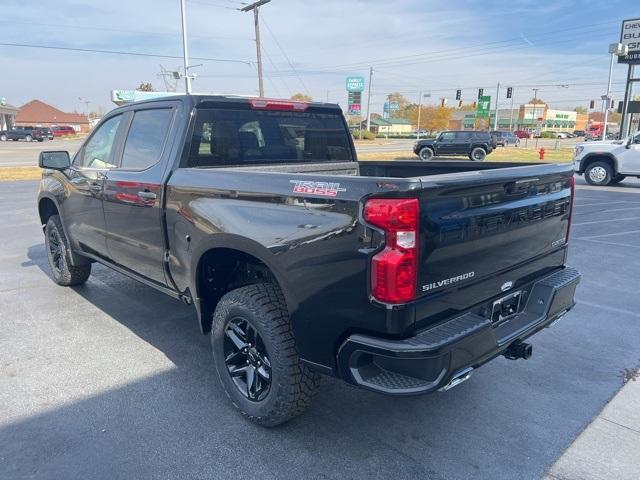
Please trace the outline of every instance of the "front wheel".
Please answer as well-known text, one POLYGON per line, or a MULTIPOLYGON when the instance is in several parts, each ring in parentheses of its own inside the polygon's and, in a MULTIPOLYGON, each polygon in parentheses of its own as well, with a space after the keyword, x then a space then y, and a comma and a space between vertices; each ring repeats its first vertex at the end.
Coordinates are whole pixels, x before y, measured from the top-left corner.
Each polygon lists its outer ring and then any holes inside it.
POLYGON ((3 134, 4 135, 0 135, 0 141, 7 141, 7 136, 3 134))
POLYGON ((281 424, 302 413, 309 407, 319 387, 319 375, 302 363, 298 354, 284 297, 277 286, 270 284, 257 284, 239 288, 224 295, 217 305, 213 318, 211 337, 214 360, 219 379, 228 397, 241 414, 259 425, 270 427, 281 424))
POLYGON ((31 135, 27 135, 25 138, 25 139, 27 142, 31 142, 33 139, 31 135))
POLYGON ((469 156, 471 160, 476 161, 483 161, 486 157, 486 152, 483 148, 479 147, 475 147, 471 152, 469 156))
POLYGON ((434 153, 432 149, 428 147, 423 147, 419 152, 419 157, 423 160, 427 161, 432 159, 434 155, 434 153))
POLYGON ((594 162, 588 166, 584 174, 585 179, 590 185, 603 186, 608 185, 612 180, 614 176, 611 166, 607 163, 603 162, 594 162))
POLYGON ((54 281, 59 285, 64 286, 69 286, 78 285, 86 282, 90 275, 91 271, 91 264, 76 266, 71 265, 71 253, 69 249, 69 245, 63 230, 59 215, 52 215, 49 219, 45 227, 45 246, 54 281))

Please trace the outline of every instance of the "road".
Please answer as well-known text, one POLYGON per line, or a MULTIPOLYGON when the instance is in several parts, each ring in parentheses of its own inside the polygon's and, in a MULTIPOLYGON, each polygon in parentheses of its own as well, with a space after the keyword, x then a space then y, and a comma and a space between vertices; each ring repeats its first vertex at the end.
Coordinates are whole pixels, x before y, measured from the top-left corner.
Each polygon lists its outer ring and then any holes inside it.
MULTIPOLYGON (((38 142, 0 142, 0 167, 36 166, 39 152, 43 150, 66 150, 73 154, 79 147, 82 141, 78 140, 66 140, 56 139, 52 141, 38 142)), ((406 151, 408 156, 413 156, 412 149, 416 139, 405 139, 384 141, 381 139, 374 144, 358 143, 356 146, 358 152, 362 153, 381 152, 391 152, 406 151)), ((548 149, 554 148, 556 140, 539 139, 537 148, 544 147, 548 149)), ((566 146, 571 147, 576 143, 578 139, 567 139, 559 141, 561 146, 566 146)), ((528 140, 529 147, 533 148, 536 144, 536 140, 528 140)))
POLYGON ((480 368, 469 381, 448 392, 418 397, 392 398, 352 388, 334 379, 324 378, 322 391, 308 414, 270 431, 250 424, 235 412, 216 381, 207 338, 198 333, 193 309, 103 267, 96 266, 86 286, 62 288, 52 283, 35 208, 36 182, 0 182, 0 229, 5 232, 0 259, 0 466, 1 477, 14 480, 77 478, 106 479, 158 478, 327 479, 539 479, 621 386, 623 369, 639 366, 640 302, 637 289, 640 266, 640 182, 624 181, 622 187, 590 188, 579 179, 569 262, 580 270, 584 278, 577 292, 578 305, 565 319, 533 338, 534 356, 528 361, 499 358, 480 368))

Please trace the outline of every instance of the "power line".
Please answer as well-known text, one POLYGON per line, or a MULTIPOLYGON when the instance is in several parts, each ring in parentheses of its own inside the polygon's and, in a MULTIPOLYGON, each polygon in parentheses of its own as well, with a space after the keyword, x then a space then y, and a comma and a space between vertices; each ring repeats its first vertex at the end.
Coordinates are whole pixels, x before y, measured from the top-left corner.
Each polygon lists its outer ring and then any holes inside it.
MULTIPOLYGON (((70 51, 90 53, 95 53, 144 57, 182 59, 182 56, 159 54, 140 52, 130 52, 110 50, 88 49, 84 48, 68 47, 45 45, 14 43, 8 43, 0 42, 0 46, 18 47, 40 49, 70 51)), ((202 57, 190 57, 195 60, 231 63, 237 63, 251 65, 253 62, 248 61, 229 59, 225 59, 202 57)))
MULTIPOLYGON (((75 29, 93 31, 99 31, 125 33, 140 35, 163 36, 179 36, 180 32, 177 31, 173 32, 166 31, 162 32, 156 31, 143 31, 126 29, 102 27, 73 25, 65 24, 54 24, 35 22, 14 22, 0 21, 0 24, 19 25, 26 25, 43 27, 60 28, 75 29)), ((220 36, 197 35, 189 35, 193 38, 200 38, 226 40, 241 41, 254 41, 250 38, 220 36)))
POLYGON ((263 16, 262 21, 265 26, 286 60, 300 82, 302 86, 308 95, 311 95, 306 85, 297 71, 286 53, 280 44, 280 43, 273 32, 270 28, 263 16))

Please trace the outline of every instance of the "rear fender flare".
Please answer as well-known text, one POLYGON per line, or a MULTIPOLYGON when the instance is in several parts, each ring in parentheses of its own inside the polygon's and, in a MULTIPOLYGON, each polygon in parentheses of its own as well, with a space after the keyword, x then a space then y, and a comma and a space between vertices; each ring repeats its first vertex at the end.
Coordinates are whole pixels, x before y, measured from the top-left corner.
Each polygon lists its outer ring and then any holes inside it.
POLYGON ((203 256, 207 252, 213 249, 222 248, 235 250, 252 256, 259 260, 267 266, 275 278, 285 298, 290 316, 297 308, 298 302, 286 281, 286 275, 280 265, 281 263, 277 257, 268 249, 260 243, 239 235, 224 233, 217 234, 208 236, 202 239, 193 250, 191 260, 189 282, 189 287, 192 299, 197 311, 199 319, 202 319, 203 309, 203 305, 198 290, 198 266, 203 256))

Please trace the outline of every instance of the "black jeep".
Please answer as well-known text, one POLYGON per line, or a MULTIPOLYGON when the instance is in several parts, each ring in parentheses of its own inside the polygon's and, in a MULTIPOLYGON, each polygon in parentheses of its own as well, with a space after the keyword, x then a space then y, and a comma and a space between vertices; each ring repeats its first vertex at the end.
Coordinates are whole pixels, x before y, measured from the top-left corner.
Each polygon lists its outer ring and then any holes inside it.
POLYGON ((489 132, 483 131, 443 131, 434 139, 428 139, 419 141, 415 143, 413 151, 417 155, 423 160, 430 160, 433 156, 465 155, 475 161, 483 161, 487 154, 491 153, 496 147, 496 139, 489 132))

